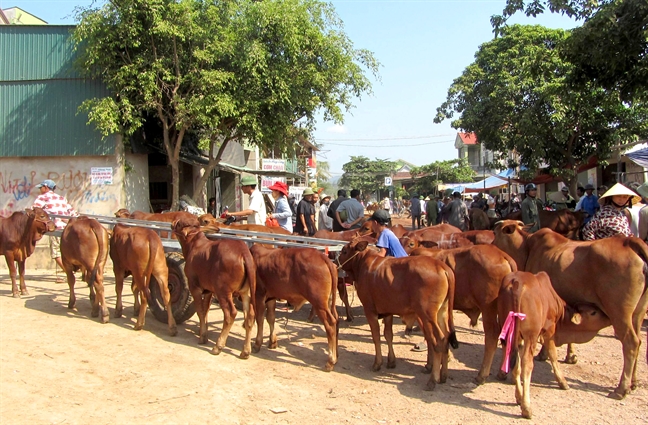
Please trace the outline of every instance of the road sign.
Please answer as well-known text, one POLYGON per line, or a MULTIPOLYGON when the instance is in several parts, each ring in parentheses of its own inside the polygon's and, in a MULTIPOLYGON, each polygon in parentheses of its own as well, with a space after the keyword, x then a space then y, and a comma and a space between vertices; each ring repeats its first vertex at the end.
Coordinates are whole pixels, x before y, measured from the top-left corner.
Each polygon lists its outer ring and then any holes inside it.
POLYGON ((385 177, 384 184, 386 186, 391 186, 392 184, 392 177, 385 177))

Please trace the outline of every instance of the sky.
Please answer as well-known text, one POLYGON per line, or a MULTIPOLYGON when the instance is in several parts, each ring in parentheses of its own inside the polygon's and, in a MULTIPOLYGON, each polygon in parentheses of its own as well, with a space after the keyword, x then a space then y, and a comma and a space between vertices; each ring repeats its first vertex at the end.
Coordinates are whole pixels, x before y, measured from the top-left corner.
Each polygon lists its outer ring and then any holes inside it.
MULTIPOLYGON (((328 161, 333 177, 341 175, 343 164, 349 161, 351 156, 363 155, 367 157, 394 160, 401 159, 420 166, 436 161, 457 158, 457 152, 453 145, 458 131, 451 127, 449 119, 437 125, 433 122, 437 108, 445 101, 448 89, 452 83, 473 60, 479 45, 493 39, 490 16, 501 13, 506 0, 430 0, 410 1, 338 0, 331 2, 344 24, 344 29, 356 48, 369 49, 381 63, 380 80, 372 79, 373 94, 354 101, 354 108, 346 115, 342 126, 319 119, 313 140, 322 147, 317 159, 328 161)), ((0 0, 0 8, 17 6, 52 24, 74 24, 74 7, 91 5, 92 1, 67 0, 0 0)), ((526 18, 521 13, 510 19, 512 23, 537 24, 555 28, 574 28, 578 23, 562 15, 546 13, 535 18, 526 18)))

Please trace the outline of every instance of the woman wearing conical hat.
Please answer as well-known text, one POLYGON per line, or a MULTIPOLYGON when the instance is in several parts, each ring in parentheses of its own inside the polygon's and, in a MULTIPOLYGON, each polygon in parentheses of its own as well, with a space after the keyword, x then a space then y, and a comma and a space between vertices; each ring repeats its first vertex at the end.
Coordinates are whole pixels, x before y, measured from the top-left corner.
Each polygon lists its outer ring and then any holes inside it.
POLYGON ((585 226, 583 230, 583 240, 594 240, 606 238, 617 235, 632 236, 628 214, 626 208, 631 207, 633 203, 641 201, 641 198, 635 193, 621 184, 617 183, 600 197, 598 201, 601 206, 600 210, 593 217, 585 226))

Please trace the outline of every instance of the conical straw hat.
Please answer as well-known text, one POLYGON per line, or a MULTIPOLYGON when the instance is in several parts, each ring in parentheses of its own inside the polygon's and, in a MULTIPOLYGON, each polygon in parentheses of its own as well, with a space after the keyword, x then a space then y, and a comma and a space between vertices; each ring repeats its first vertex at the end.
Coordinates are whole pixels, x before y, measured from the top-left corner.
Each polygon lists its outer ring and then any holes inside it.
POLYGON ((634 192, 623 185, 619 183, 615 184, 599 198, 599 204, 603 205, 605 201, 603 201, 604 198, 613 196, 618 195, 626 195, 632 197, 632 204, 636 203, 641 201, 641 197, 634 192))

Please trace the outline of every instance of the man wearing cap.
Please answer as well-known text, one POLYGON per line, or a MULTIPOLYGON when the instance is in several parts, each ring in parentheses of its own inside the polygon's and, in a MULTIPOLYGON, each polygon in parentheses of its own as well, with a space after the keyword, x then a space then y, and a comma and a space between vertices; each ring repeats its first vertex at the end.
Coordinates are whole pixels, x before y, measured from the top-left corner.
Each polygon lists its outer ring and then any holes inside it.
MULTIPOLYGON (((56 185, 54 181, 47 179, 34 187, 39 189, 40 193, 33 203, 32 208, 37 207, 41 208, 49 214, 73 216, 78 216, 78 214, 69 203, 67 199, 63 196, 55 193, 56 185)), ((55 236, 50 235, 49 238, 50 253, 51 257, 62 270, 63 268, 60 250, 60 238, 55 236)), ((56 230, 63 230, 66 224, 61 218, 55 218, 56 230)), ((62 283, 67 280, 56 278, 57 283, 62 283)))
POLYGON ((342 225, 342 221, 338 221, 336 214, 337 209, 341 203, 348 199, 346 196, 346 190, 340 189, 337 193, 338 198, 331 203, 328 209, 327 215, 332 219, 332 230, 335 232, 339 232, 345 230, 342 225))
POLYGON ((432 226, 437 224, 438 218, 438 207, 437 202, 433 199, 426 197, 427 202, 426 205, 426 215, 427 227, 432 226))
POLYGON ((297 218, 293 233, 304 236, 312 236, 315 232, 315 222, 314 217, 315 213, 313 204, 311 203, 314 193, 311 188, 306 188, 302 194, 302 198, 297 206, 297 218))
POLYGON ((351 192, 351 197, 340 204, 336 211, 336 219, 341 223, 343 228, 348 229, 355 229, 360 228, 364 215, 364 207, 360 201, 360 191, 354 188, 351 192), (340 213, 346 212, 347 217, 345 221, 341 220, 340 213))
POLYGON ((372 222, 373 231, 378 235, 378 240, 375 245, 379 248, 379 255, 383 257, 388 256, 399 258, 408 256, 397 237, 395 235, 387 226, 391 220, 390 214, 385 210, 376 210, 369 220, 372 222))
POLYGON ((521 205, 522 222, 526 225, 534 224, 528 231, 529 233, 533 233, 539 230, 541 225, 540 224, 539 212, 542 208, 542 202, 536 198, 537 192, 537 186, 533 183, 528 183, 525 187, 525 198, 521 205))
POLYGON ((293 229, 292 216, 293 214, 287 199, 289 192, 288 187, 285 182, 277 181, 267 189, 272 190, 272 196, 275 201, 275 205, 274 212, 269 217, 276 219, 280 227, 285 229, 292 233, 293 229))
POLYGON ((461 199, 461 194, 458 192, 454 192, 452 201, 446 204, 442 210, 442 214, 449 224, 458 228, 463 231, 467 230, 468 212, 466 205, 461 199))
POLYGON ((247 209, 239 212, 228 213, 227 216, 240 217, 246 217, 247 223, 261 225, 265 226, 266 216, 266 209, 263 197, 260 191, 256 189, 257 183, 256 177, 251 176, 245 176, 241 178, 242 193, 249 195, 249 205, 247 209))
POLYGON ((593 194, 594 188, 593 184, 587 184, 585 187, 585 195, 581 199, 574 210, 577 211, 582 210, 588 214, 584 220, 584 224, 588 223, 599 209, 600 207, 598 203, 598 197, 593 194))
POLYGON ((319 210, 319 217, 318 230, 323 230, 332 231, 333 225, 333 219, 328 215, 330 200, 330 196, 322 192, 319 210))

